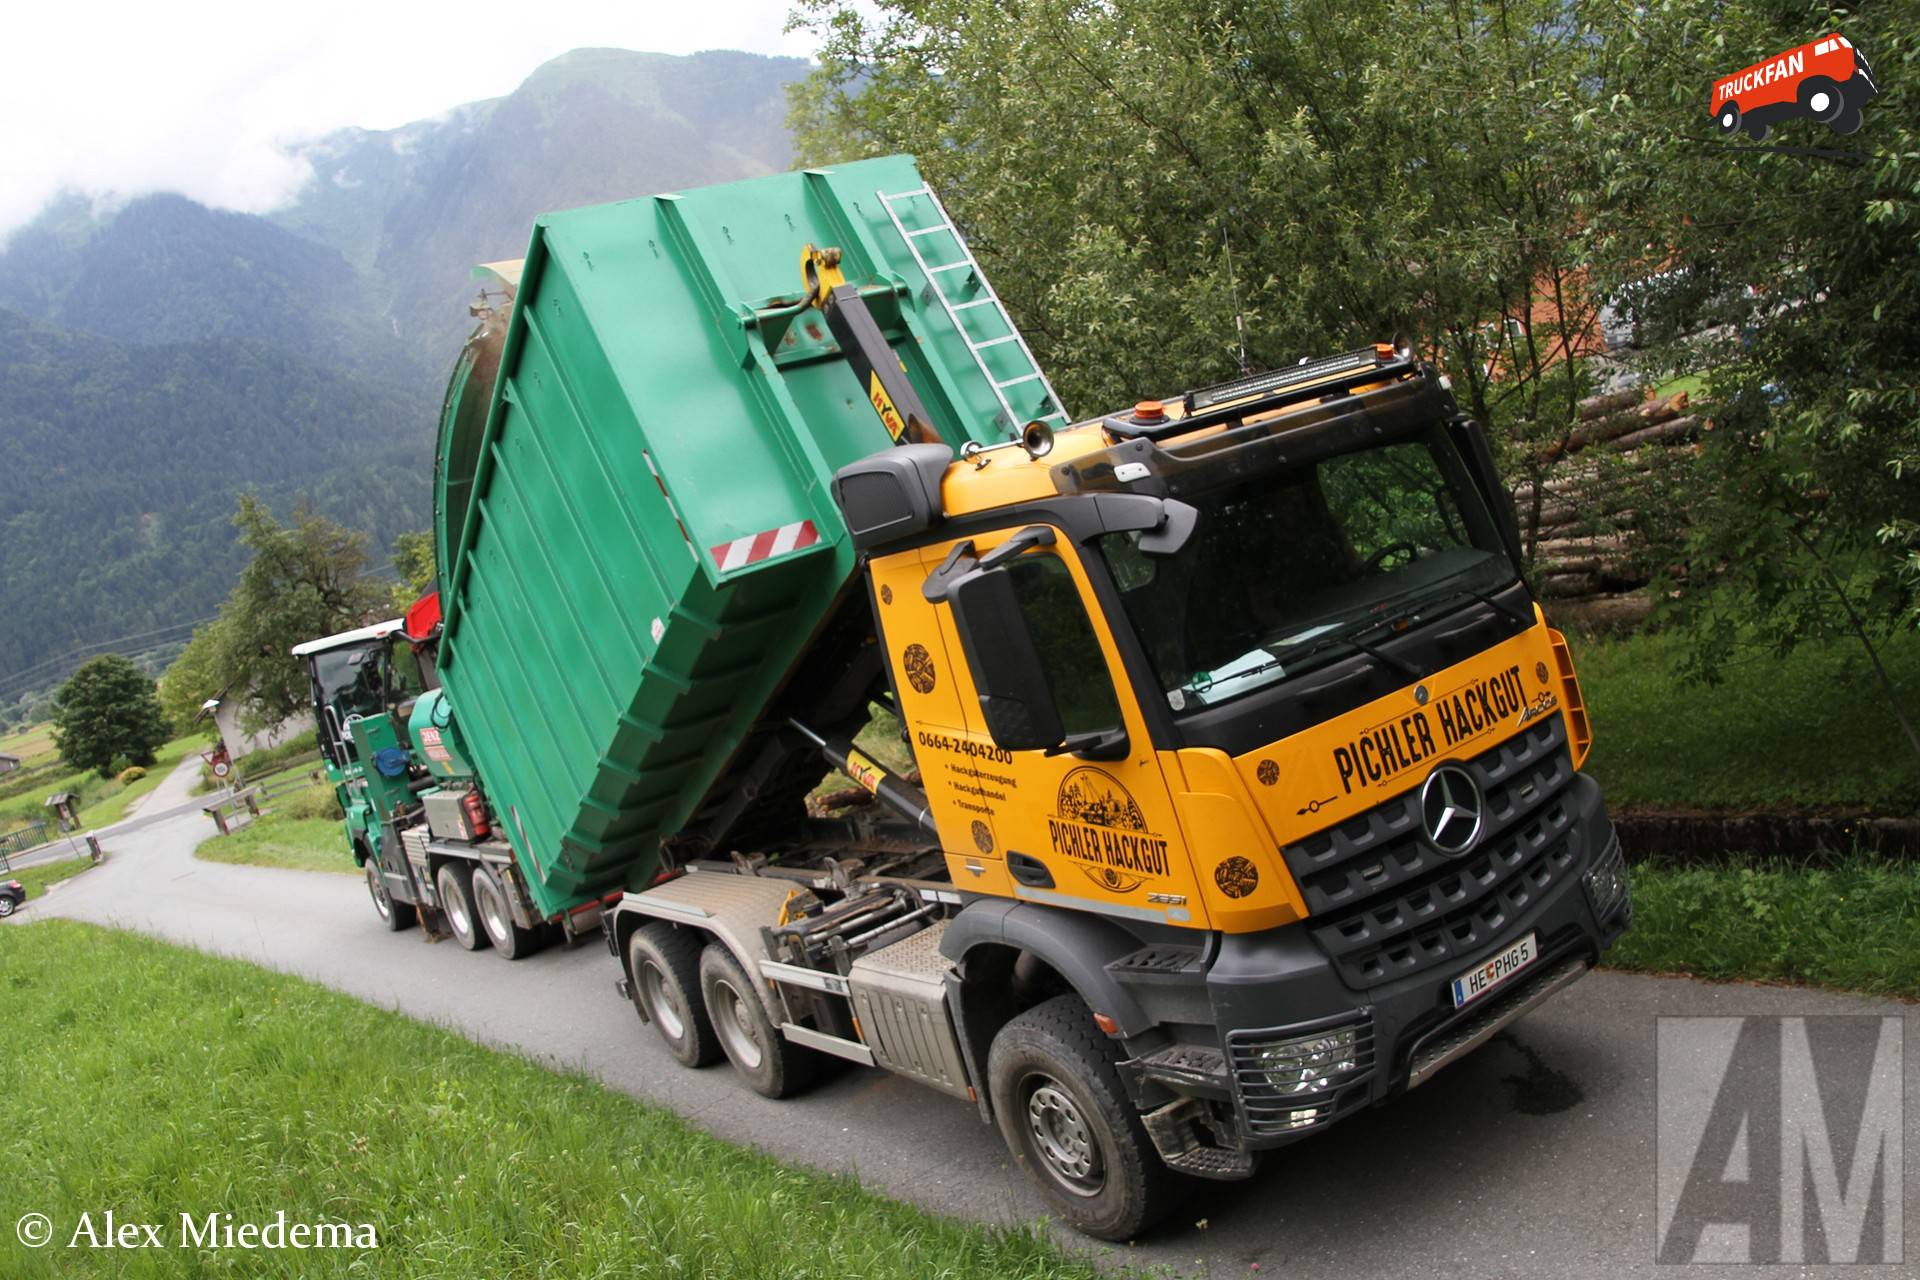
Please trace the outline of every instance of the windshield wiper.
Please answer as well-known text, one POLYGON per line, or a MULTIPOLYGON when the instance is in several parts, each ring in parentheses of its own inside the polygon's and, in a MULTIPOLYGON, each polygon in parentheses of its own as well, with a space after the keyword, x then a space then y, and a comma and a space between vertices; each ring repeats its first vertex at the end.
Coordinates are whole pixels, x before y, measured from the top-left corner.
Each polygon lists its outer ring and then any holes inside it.
POLYGON ((1485 605, 1506 616, 1521 627, 1531 627, 1535 619, 1521 607, 1507 604, 1491 594, 1472 587, 1462 586, 1430 598, 1404 616, 1413 616, 1422 608, 1427 608, 1439 603, 1465 596, 1485 605))
POLYGON ((1320 652, 1339 646, 1346 646, 1398 671, 1409 679, 1420 679, 1424 673, 1417 667, 1405 659, 1390 653, 1359 637, 1389 626, 1391 622, 1382 622, 1361 627, 1351 634, 1326 636, 1289 660, 1297 664, 1320 652))

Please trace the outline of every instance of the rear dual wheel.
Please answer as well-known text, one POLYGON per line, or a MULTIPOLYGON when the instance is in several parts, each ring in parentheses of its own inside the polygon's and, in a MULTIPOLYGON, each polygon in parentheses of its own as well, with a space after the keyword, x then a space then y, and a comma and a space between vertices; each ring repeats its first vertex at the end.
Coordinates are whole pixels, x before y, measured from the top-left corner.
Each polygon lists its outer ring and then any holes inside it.
POLYGON ((482 864, 474 869, 471 879, 473 911, 487 940, 504 959, 513 960, 523 958, 537 949, 543 935, 541 930, 520 927, 514 920, 507 891, 498 871, 493 866, 482 864))
POLYGON ((721 1058, 722 1050, 706 1006, 700 980, 700 959, 705 943, 699 934, 658 921, 636 929, 627 942, 627 962, 631 993, 641 1016, 655 1028, 671 1054, 683 1065, 696 1068, 709 1065, 721 1058))
POLYGON ((782 1098, 797 1093, 815 1081, 821 1064, 818 1052, 787 1040, 772 1021, 758 993, 758 985, 749 978, 739 963, 722 944, 708 943, 698 960, 701 994, 718 1044, 738 1073, 757 1092, 769 1098, 782 1098))
POLYGON ((473 868, 465 862, 451 861, 442 864, 435 874, 435 883, 442 913, 455 940, 466 950, 476 951, 488 945, 488 938, 477 928, 475 908, 472 894, 473 868))

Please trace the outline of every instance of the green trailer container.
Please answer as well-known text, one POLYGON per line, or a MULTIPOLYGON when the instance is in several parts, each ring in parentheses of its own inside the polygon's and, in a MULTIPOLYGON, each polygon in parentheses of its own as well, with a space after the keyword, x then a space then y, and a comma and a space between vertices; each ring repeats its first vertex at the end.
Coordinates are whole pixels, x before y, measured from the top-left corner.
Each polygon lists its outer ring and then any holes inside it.
POLYGON ((834 246, 950 445, 1007 441, 1031 418, 1065 422, 1062 408, 910 157, 894 157, 552 214, 536 221, 502 343, 478 332, 449 389, 437 455, 435 513, 445 620, 438 665, 462 735, 539 910, 551 916, 623 888, 644 887, 657 868, 659 845, 693 814, 832 610, 855 569, 855 555, 828 488, 834 470, 888 445, 888 434, 817 311, 805 308, 800 263, 805 245, 834 246))

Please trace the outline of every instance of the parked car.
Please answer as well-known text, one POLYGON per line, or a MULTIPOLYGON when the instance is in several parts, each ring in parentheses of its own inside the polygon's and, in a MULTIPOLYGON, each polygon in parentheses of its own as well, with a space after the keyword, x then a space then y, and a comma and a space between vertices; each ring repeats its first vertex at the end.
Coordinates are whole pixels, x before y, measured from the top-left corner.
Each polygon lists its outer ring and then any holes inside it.
POLYGON ((11 916, 26 900, 26 890, 19 880, 11 880, 0 884, 0 918, 11 916))

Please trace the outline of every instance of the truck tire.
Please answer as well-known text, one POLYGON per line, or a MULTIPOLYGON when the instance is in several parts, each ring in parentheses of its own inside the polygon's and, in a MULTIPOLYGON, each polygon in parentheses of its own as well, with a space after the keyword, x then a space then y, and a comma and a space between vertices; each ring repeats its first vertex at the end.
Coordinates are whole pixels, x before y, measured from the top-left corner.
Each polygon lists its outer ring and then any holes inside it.
POLYGON ((683 1065, 695 1068, 707 1066, 719 1060, 723 1053, 706 1006, 700 978, 700 958, 704 947, 701 935, 655 921, 636 930, 628 940, 627 963, 633 998, 643 1018, 653 1026, 675 1059, 683 1065))
POLYGON ((709 943, 700 954, 699 974, 702 996, 718 1042, 734 1068, 758 1094, 777 1099, 797 1093, 812 1082, 820 1066, 816 1052, 786 1040, 770 1020, 757 993, 757 987, 723 944, 709 943))
POLYGON ((1829 77, 1817 76, 1802 82, 1797 93, 1798 104, 1815 123, 1830 124, 1842 114, 1846 106, 1846 98, 1840 86, 1829 77))
POLYGON ((364 864, 370 896, 377 913, 388 931, 398 932, 413 926, 417 918, 416 909, 410 904, 400 903, 393 900, 381 877, 377 863, 369 857, 364 864))
POLYGON ((1052 998, 1010 1020, 995 1037, 989 1050, 988 1083, 998 1125, 1015 1162, 1032 1176, 1051 1206, 1072 1226, 1095 1237, 1125 1242, 1150 1227, 1173 1207, 1180 1184, 1161 1160, 1127 1096, 1115 1066, 1121 1057, 1116 1045, 1096 1029, 1089 1009, 1078 996, 1069 994, 1052 998))
POLYGON ((509 896, 496 871, 490 866, 482 864, 473 871, 471 883, 474 913, 485 936, 500 956, 510 961, 524 958, 538 949, 542 936, 539 930, 520 927, 513 919, 509 896))
POLYGON ((488 945, 488 939, 476 924, 474 905, 471 892, 472 868, 463 862, 451 861, 442 864, 434 876, 442 913, 455 939, 465 950, 476 951, 488 945))

